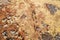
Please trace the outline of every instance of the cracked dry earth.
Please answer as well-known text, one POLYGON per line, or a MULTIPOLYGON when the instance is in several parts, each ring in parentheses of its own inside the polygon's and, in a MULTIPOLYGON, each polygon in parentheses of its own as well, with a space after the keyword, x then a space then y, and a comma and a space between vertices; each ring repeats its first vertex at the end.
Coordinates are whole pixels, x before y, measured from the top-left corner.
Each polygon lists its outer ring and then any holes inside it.
POLYGON ((0 0, 0 40, 60 40, 60 0, 0 0))

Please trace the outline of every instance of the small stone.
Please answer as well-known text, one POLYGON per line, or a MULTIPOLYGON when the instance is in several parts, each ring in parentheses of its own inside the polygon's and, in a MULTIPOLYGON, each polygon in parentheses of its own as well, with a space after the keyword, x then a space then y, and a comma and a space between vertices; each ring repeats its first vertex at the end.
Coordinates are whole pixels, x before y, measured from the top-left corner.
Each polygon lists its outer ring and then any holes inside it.
POLYGON ((2 34, 3 36, 7 36, 7 31, 5 30, 2 34))
POLYGON ((54 15, 57 10, 57 8, 52 4, 46 4, 47 7, 51 14, 54 15))
POLYGON ((44 33, 43 35, 42 33, 42 39, 45 40, 52 40, 53 38, 53 36, 52 35, 48 33, 44 33))
POLYGON ((60 34, 58 32, 55 37, 55 40, 60 40, 60 34))

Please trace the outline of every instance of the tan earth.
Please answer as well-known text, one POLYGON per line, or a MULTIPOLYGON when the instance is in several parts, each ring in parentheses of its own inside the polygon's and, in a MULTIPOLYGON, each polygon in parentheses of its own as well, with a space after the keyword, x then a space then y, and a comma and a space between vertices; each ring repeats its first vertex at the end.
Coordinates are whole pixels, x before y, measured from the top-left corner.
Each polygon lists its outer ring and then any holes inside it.
POLYGON ((60 40, 60 0, 0 0, 0 40, 60 40))

